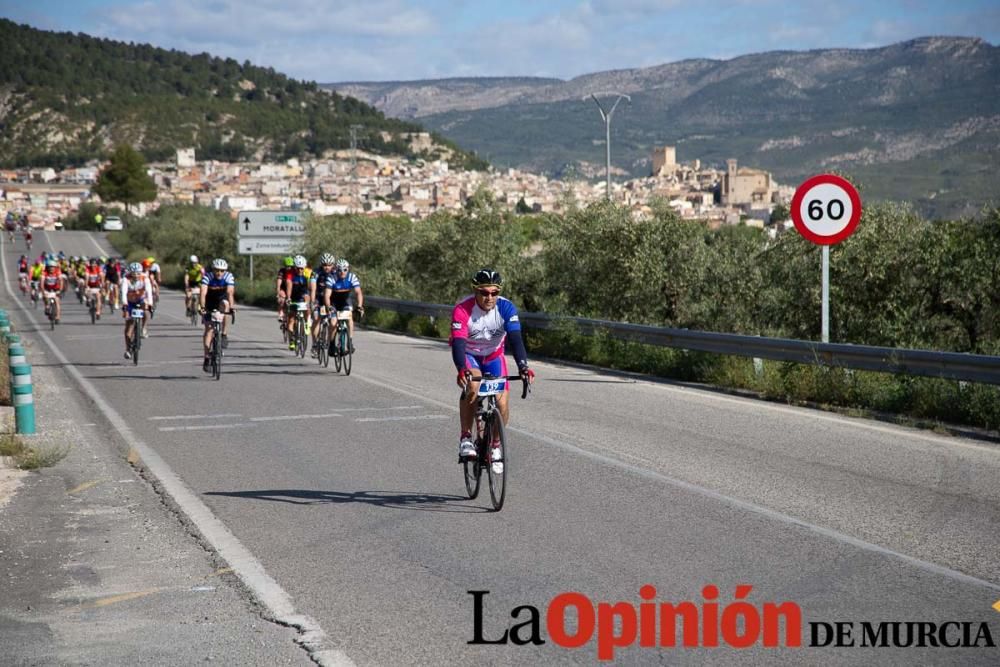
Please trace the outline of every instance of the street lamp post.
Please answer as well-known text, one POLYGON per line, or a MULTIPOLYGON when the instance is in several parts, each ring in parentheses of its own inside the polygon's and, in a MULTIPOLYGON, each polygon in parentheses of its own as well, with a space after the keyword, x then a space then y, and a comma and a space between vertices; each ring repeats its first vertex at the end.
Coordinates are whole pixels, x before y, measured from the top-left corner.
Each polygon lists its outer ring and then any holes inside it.
MULTIPOLYGON (((630 103, 631 99, 628 94, 610 92, 605 94, 610 95, 616 95, 617 98, 609 111, 605 111, 595 94, 589 96, 596 104, 605 123, 606 135, 606 198, 610 201, 612 196, 611 191, 610 162, 611 149, 610 148, 610 129, 611 119, 615 110, 622 99, 626 100, 630 103)), ((585 96, 583 100, 588 99, 585 96)))

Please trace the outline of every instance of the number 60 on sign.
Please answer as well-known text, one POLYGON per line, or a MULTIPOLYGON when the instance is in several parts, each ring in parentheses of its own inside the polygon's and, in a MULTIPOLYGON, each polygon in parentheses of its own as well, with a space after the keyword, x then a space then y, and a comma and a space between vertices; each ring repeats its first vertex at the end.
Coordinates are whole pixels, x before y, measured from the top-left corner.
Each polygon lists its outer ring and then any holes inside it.
POLYGON ((860 197, 856 189, 844 178, 830 174, 821 174, 808 179, 798 187, 792 199, 790 213, 796 228, 803 237, 817 245, 831 245, 841 242, 853 233, 860 220, 862 209, 860 197))

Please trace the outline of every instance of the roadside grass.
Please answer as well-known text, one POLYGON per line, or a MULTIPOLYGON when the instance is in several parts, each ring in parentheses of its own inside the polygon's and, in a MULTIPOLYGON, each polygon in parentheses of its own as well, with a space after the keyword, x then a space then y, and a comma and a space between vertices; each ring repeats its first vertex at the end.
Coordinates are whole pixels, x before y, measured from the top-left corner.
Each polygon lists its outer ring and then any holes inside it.
POLYGON ((9 457, 16 467, 23 470, 34 470, 53 466, 67 456, 70 450, 70 445, 53 445, 49 446, 29 445, 12 433, 8 432, 0 434, 0 456, 9 457))

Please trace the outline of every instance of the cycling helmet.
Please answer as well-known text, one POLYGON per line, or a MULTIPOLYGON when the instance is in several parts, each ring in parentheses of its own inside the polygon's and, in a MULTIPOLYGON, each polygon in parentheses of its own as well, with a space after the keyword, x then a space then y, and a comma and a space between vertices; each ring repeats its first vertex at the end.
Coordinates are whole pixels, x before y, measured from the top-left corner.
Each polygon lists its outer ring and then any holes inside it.
POLYGON ((148 268, 150 267, 152 262, 147 258, 142 260, 141 259, 140 265, 144 268, 148 268))
POLYGON ((66 255, 65 255, 64 251, 59 251, 58 256, 59 259, 65 259, 66 255))
POLYGON ((195 255, 191 255, 189 258, 189 262, 193 265, 198 263, 198 257, 195 255))
POLYGON ((305 257, 301 255, 297 255, 294 259, 294 264, 295 268, 299 268, 303 269, 307 267, 307 261, 305 257))
POLYGON ((89 259, 89 263, 92 265, 96 265, 99 263, 99 259, 97 257, 93 257, 89 259))
POLYGON ((128 273, 141 273, 144 267, 138 262, 133 262, 128 265, 128 273))
POLYGON ((283 261, 285 267, 291 267, 294 265, 294 261, 293 257, 289 256, 286 256, 283 261))
POLYGON ((228 270, 228 263, 222 258, 217 258, 212 262, 211 267, 213 271, 217 270, 221 270, 223 271, 228 270))
POLYGON ((323 253, 320 258, 320 265, 331 265, 335 263, 335 259, 333 255, 329 253, 323 253))
POLYGON ((54 268, 58 265, 56 261, 52 259, 48 259, 45 264, 46 268, 54 268))
POLYGON ((349 262, 345 259, 341 259, 337 261, 336 266, 337 270, 347 270, 349 267, 349 262))
POLYGON ((495 286, 499 288, 503 286, 503 279, 499 272, 488 268, 483 268, 476 273, 472 280, 472 287, 495 286))
POLYGON ((150 256, 145 259, 151 264, 152 264, 156 262, 155 258, 152 256, 150 256))

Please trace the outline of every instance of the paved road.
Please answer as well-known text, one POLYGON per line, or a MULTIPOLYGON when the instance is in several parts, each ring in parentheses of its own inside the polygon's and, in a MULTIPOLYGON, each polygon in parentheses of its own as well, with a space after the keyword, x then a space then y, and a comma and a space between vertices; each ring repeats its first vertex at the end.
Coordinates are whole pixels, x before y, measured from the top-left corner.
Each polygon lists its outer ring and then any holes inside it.
MULTIPOLYGON (((768 601, 792 601, 800 605, 804 623, 854 621, 859 641, 861 621, 954 621, 987 622, 994 641, 1000 641, 1000 614, 990 608, 1000 596, 1000 446, 729 396, 700 389, 536 362, 537 388, 528 401, 513 400, 511 437, 515 448, 508 502, 501 513, 487 512, 485 500, 467 501, 456 461, 457 411, 449 351, 439 342, 367 331, 358 332, 355 372, 348 378, 283 352, 272 314, 250 309, 241 310, 219 383, 201 373, 198 329, 183 321, 181 297, 167 294, 137 368, 123 361, 120 319, 109 317, 92 326, 79 305, 69 305, 51 340, 135 436, 150 448, 245 549, 300 613, 325 631, 324 655, 361 664, 533 664, 597 662, 597 639, 573 650, 555 645, 545 623, 549 602, 560 593, 577 590, 593 600, 639 604, 642 585, 656 587, 655 601, 703 603, 702 587, 715 584, 724 610, 740 584, 753 585, 747 601, 759 609, 768 601), (472 590, 486 590, 483 634, 491 640, 529 615, 519 604, 539 608, 541 645, 474 645, 472 590)), ((998 664, 998 648, 811 648, 806 626, 802 648, 622 648, 614 656, 624 663, 998 664)), ((46 235, 69 253, 93 254, 95 239, 65 231, 46 235)))

